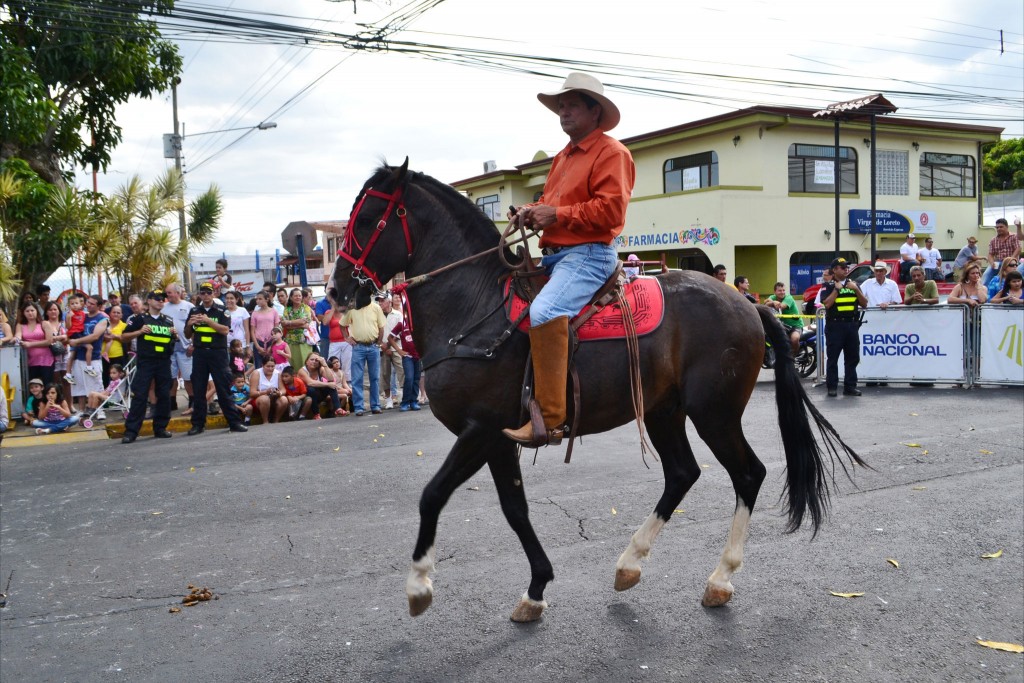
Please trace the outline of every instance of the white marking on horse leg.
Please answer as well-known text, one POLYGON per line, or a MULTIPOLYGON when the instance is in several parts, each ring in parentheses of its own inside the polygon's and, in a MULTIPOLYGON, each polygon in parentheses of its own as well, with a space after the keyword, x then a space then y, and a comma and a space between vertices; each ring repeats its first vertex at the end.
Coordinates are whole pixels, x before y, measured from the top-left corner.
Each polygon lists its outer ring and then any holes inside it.
POLYGON ((655 513, 651 513, 640 528, 634 533, 628 546, 618 559, 616 566, 615 589, 621 591, 631 588, 639 582, 641 574, 641 560, 648 557, 654 541, 666 523, 655 513))
POLYGON ((429 572, 434 570, 435 558, 435 553, 433 545, 423 557, 412 563, 406 584, 406 591, 409 603, 409 607, 411 616, 417 616, 425 611, 430 605, 432 601, 432 582, 428 575, 429 572))
POLYGON ((743 552, 750 520, 750 511, 744 503, 738 500, 726 545, 719 564, 708 579, 705 593, 702 601, 704 605, 710 607, 723 605, 731 599, 734 589, 731 580, 732 575, 740 570, 742 564, 743 552))
POLYGON ((544 600, 538 601, 534 600, 529 597, 528 593, 524 593, 521 599, 510 618, 513 622, 523 623, 535 621, 541 617, 543 612, 549 604, 544 600))

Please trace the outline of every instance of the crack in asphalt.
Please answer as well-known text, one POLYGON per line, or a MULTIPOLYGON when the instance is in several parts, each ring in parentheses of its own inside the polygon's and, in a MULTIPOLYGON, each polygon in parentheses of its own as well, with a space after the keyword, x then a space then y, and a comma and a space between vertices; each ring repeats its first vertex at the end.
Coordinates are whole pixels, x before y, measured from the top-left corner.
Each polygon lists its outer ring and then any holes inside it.
POLYGON ((293 552, 294 548, 294 544, 291 540, 290 537, 291 536, 286 534, 286 539, 289 545, 289 553, 293 552))
MULTIPOLYGON (((586 535, 584 527, 584 518, 575 517, 564 507, 556 502, 550 497, 546 499, 547 503, 553 505, 563 512, 568 518, 576 521, 578 526, 578 532, 581 538, 588 541, 591 539, 586 535)), ((534 501, 539 503, 543 503, 546 501, 534 501)))

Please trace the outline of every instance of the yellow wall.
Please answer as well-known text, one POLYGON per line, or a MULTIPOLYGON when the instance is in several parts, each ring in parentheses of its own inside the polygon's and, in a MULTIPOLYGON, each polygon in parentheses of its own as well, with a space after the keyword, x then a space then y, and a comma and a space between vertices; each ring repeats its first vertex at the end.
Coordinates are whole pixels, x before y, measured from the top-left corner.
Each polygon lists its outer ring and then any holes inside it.
MULTIPOLYGON (((699 248, 713 264, 725 264, 732 278, 742 270, 757 292, 769 293, 776 279, 789 283, 791 256, 797 252, 834 250, 834 195, 788 193, 788 148, 793 143, 833 146, 834 131, 832 122, 757 112, 731 119, 633 142, 628 141, 637 169, 637 178, 619 250, 621 254, 636 253, 655 258, 663 252, 699 248), (719 187, 663 194, 663 166, 666 159, 714 150, 718 155, 719 187)), ((969 155, 979 165, 977 142, 999 139, 991 130, 965 130, 962 126, 944 130, 932 121, 926 129, 878 119, 877 149, 908 152, 908 195, 876 197, 877 209, 919 213, 927 210, 935 214, 934 238, 937 249, 960 249, 970 234, 979 234, 977 197, 958 199, 921 197, 919 193, 919 160, 926 151, 969 155)), ((867 124, 843 123, 840 144, 857 151, 858 193, 843 195, 840 204, 840 251, 854 251, 861 261, 869 258, 870 236, 848 233, 849 209, 870 209, 870 150, 863 141, 871 136, 867 124)), ((497 192, 501 186, 502 205, 532 201, 534 192, 541 187, 550 164, 524 165, 518 175, 504 174, 455 185, 472 193, 471 199, 497 192)), ((875 235, 878 251, 897 252, 904 235, 875 235)))

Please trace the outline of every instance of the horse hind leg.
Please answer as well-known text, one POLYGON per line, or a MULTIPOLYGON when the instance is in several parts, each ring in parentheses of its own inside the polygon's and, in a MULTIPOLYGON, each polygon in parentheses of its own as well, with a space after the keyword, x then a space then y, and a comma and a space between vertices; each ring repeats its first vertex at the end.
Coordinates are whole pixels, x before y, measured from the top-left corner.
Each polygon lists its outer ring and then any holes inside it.
POLYGON ((698 425, 698 431, 729 474, 736 492, 736 504, 725 548, 718 565, 708 579, 702 602, 705 607, 716 607, 727 604, 735 591, 730 579, 742 566, 743 555, 750 519, 760 487, 766 475, 766 469, 756 456, 743 436, 738 418, 734 424, 709 426, 707 435, 698 425))
POLYGON ((416 617, 432 605, 433 587, 429 574, 434 568, 434 545, 438 519, 441 511, 455 489, 467 480, 483 466, 490 452, 488 444, 481 439, 482 431, 471 427, 460 435, 441 468, 426 486, 420 499, 420 527, 411 567, 406 583, 406 592, 409 604, 410 615, 416 617))
POLYGON ((700 470, 685 433, 685 413, 680 412, 667 419, 651 419, 646 422, 648 434, 661 459, 665 477, 664 491, 654 510, 632 537, 627 547, 617 560, 614 586, 617 591, 628 590, 639 583, 641 576, 641 561, 649 556, 650 550, 656 538, 688 491, 700 476, 700 470))

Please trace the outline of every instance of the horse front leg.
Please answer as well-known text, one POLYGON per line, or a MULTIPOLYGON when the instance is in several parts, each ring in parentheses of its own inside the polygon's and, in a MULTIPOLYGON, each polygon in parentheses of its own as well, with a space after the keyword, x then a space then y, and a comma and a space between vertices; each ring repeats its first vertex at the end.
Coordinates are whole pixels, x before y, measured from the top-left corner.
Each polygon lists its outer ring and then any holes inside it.
POLYGON ((482 437, 484 433, 478 428, 470 427, 460 435, 441 468, 425 487, 420 500, 420 527, 406 586, 410 615, 415 617, 423 613, 432 604, 433 588, 429 574, 434 568, 434 545, 439 515, 455 489, 480 470, 489 455, 488 444, 482 437))
POLYGON ((527 555, 531 570, 531 581, 529 587, 520 600, 510 617, 512 621, 523 623, 539 620, 547 606, 542 594, 546 586, 554 577, 552 566, 541 545, 529 520, 528 509, 517 452, 515 444, 498 433, 488 464, 497 489, 502 510, 511 527, 518 537, 527 555))

